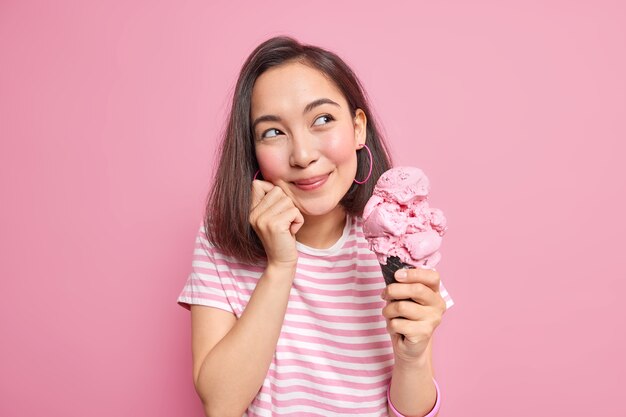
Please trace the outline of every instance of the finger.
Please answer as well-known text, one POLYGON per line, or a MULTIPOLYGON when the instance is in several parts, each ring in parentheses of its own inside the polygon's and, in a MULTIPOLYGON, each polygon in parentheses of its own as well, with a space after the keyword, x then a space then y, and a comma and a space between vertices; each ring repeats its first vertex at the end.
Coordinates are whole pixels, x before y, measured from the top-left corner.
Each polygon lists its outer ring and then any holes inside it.
POLYGON ((410 299, 422 305, 429 305, 433 306, 438 304, 438 293, 434 292, 431 288, 421 283, 392 283, 386 287, 385 294, 385 299, 390 300, 401 300, 410 299))
POLYGON ((433 291, 438 292, 439 288, 440 277, 438 271, 433 269, 417 268, 410 268, 408 269, 400 269, 394 274, 394 278, 399 282, 404 283, 421 283, 431 288, 433 291))
POLYGON ((411 301, 395 301, 389 303, 382 309, 382 313, 385 318, 389 320, 400 318, 417 321, 425 318, 428 312, 426 307, 411 301))
POLYGON ((299 209, 298 209, 294 206, 297 212, 296 216, 294 218, 290 227, 290 231, 294 237, 300 228, 301 228, 304 223, 304 219, 299 209))
POLYGON ((397 318, 388 322, 387 329, 390 334, 400 334, 405 336, 405 338, 409 338, 414 343, 419 340, 427 340, 432 336, 434 329, 431 323, 423 321, 413 321, 405 319, 397 318))
POLYGON ((251 204, 251 208, 255 208, 267 193, 272 190, 275 186, 271 183, 266 181, 258 180, 254 180, 252 183, 251 204))
POLYGON ((268 192, 260 203, 251 211, 250 215, 251 223, 256 224, 269 223, 273 222, 273 217, 277 216, 285 211, 289 210, 295 206, 290 197, 286 196, 282 190, 278 187, 276 187, 269 192, 268 192))
POLYGON ((290 232, 294 221, 296 221, 300 211, 295 207, 292 207, 278 214, 265 213, 262 218, 259 218, 259 223, 261 226, 261 230, 264 230, 278 233, 283 232, 290 232))
POLYGON ((266 201, 262 202, 259 206, 263 212, 263 216, 270 216, 277 215, 294 207, 293 201, 288 197, 281 193, 272 191, 267 194, 266 201))
POLYGON ((274 185, 269 191, 262 190, 258 193, 265 192, 265 194, 251 209, 251 214, 258 216, 262 213, 266 211, 277 202, 283 198, 287 198, 281 188, 274 185))

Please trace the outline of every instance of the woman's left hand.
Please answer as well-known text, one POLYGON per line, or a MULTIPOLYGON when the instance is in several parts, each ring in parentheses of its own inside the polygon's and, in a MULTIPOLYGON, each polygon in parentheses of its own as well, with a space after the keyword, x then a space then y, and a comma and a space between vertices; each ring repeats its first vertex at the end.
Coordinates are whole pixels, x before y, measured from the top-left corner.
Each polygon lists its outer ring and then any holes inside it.
POLYGON ((417 362, 425 359, 423 356, 435 329, 439 325, 446 310, 446 304, 439 292, 440 277, 437 271, 430 269, 413 268, 415 269, 401 269, 395 272, 395 279, 399 282, 388 285, 381 296, 387 303, 382 312, 387 322, 387 330, 391 336, 396 361, 417 362), (402 272, 407 273, 403 278, 402 272))

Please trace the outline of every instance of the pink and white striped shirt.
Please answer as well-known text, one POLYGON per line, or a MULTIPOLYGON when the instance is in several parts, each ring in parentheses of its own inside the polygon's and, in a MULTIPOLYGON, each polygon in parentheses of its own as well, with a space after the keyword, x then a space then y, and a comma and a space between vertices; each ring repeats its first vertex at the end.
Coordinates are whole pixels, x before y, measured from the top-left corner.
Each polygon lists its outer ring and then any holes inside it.
MULTIPOLYGON (((243 416, 318 416, 329 417, 350 415, 369 416, 387 416, 386 388, 390 381, 393 364, 392 346, 381 311, 386 303, 379 296, 385 285, 377 258, 369 249, 362 231, 362 220, 348 215, 342 237, 329 249, 316 249, 297 243, 299 259, 279 340, 267 375, 260 390, 243 416)), ((201 224, 196 240, 191 272, 177 302, 188 310, 192 304, 216 307, 233 313, 239 318, 244 310, 257 283, 264 270, 264 266, 250 266, 225 255, 207 241, 204 228, 201 224)), ((449 308, 454 302, 441 282, 440 293, 449 308)))

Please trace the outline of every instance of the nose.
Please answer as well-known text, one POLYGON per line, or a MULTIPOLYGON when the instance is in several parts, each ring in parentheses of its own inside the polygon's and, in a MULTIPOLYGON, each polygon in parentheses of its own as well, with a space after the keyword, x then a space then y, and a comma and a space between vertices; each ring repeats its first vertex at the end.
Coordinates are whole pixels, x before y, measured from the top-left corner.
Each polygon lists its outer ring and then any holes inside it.
POLYGON ((305 168, 315 161, 319 158, 319 149, 317 141, 314 135, 312 135, 307 132, 303 132, 292 136, 292 141, 290 160, 290 165, 305 168))

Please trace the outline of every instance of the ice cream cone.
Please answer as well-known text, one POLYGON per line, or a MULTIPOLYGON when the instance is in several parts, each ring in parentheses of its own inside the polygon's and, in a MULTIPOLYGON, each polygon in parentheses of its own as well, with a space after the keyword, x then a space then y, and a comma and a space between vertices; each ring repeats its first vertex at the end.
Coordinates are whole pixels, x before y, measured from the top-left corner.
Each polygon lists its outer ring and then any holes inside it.
POLYGON ((408 269, 415 268, 415 266, 402 262, 399 257, 395 256, 391 256, 386 258, 386 264, 380 264, 382 272, 386 285, 397 282, 394 277, 395 272, 401 268, 408 269))
POLYGON ((447 221, 442 211, 428 205, 429 180, 418 167, 396 167, 385 172, 378 179, 372 195, 363 209, 363 232, 370 248, 377 256, 386 285, 397 282, 393 275, 398 269, 427 268, 433 269, 441 259, 440 247, 447 228, 447 221))

